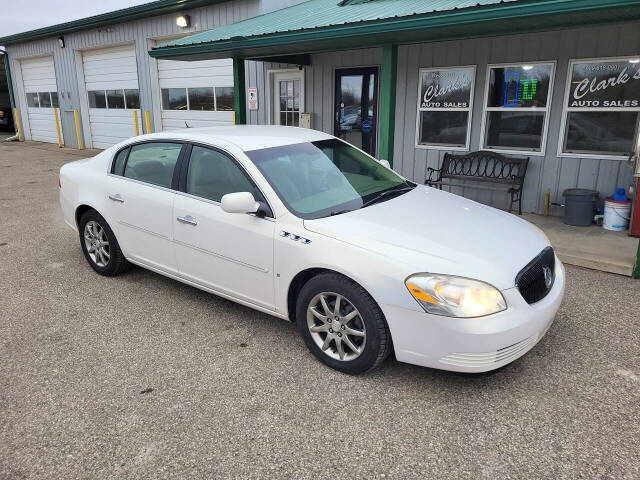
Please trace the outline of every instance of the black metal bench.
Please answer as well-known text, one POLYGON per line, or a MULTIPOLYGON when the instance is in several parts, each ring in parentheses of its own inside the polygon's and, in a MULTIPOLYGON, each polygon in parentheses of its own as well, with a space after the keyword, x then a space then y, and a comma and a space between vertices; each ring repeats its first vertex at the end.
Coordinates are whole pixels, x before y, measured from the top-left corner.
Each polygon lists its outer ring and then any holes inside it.
POLYGON ((506 193, 510 196, 509 212, 513 209, 514 203, 518 202, 518 214, 522 213, 521 204, 524 180, 529 158, 513 158, 489 151, 478 151, 460 155, 445 153, 441 169, 427 168, 425 184, 442 189, 443 186, 470 187, 481 188, 496 191, 503 191, 507 187, 506 193), (501 186, 479 186, 468 183, 468 181, 497 184, 501 186))

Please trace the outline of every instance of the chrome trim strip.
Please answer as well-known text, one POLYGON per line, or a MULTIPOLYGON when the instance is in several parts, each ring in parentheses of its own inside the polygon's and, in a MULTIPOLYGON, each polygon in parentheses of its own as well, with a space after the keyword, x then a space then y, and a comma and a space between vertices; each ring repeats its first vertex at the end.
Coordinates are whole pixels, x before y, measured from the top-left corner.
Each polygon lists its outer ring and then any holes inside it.
POLYGON ((261 267, 246 263, 236 259, 219 254, 210 250, 205 249, 197 246, 174 239, 173 243, 196 250, 197 251, 208 254, 215 257, 249 268, 259 271, 263 273, 267 273, 270 271, 261 267))

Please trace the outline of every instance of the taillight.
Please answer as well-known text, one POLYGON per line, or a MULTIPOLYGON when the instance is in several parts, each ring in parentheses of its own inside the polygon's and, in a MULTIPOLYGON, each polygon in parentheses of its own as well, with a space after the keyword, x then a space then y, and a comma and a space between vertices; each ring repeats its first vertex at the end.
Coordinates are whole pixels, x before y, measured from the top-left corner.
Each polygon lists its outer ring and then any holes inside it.
POLYGON ((5 112, 2 110, 0 110, 0 117, 3 117, 5 112))

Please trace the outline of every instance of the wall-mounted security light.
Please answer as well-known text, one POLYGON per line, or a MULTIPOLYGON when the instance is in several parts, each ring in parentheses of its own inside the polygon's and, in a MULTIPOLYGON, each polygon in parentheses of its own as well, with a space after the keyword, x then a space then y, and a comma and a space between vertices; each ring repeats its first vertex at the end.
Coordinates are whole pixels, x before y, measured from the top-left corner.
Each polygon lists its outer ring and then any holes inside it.
POLYGON ((640 58, 633 58, 635 59, 631 59, 630 58, 629 63, 633 64, 637 64, 640 63, 640 58))
POLYGON ((59 36, 58 39, 58 41, 60 48, 65 48, 65 41, 63 36, 59 36))
POLYGON ((176 18, 176 23, 178 27, 182 28, 186 28, 190 26, 190 19, 189 15, 181 15, 176 18))
POLYGON ((522 68, 527 71, 532 69, 533 67, 533 65, 523 65, 522 68))

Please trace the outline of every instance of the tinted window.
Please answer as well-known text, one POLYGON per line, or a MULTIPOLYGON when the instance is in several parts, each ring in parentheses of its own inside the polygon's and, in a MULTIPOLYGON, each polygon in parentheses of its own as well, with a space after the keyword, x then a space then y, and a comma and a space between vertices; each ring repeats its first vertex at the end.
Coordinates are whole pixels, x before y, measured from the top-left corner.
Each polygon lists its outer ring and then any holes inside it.
POLYGON ((220 111, 229 111, 234 109, 234 91, 233 87, 215 87, 216 102, 217 110, 220 111))
POLYGON ((40 107, 43 108, 51 108, 51 101, 50 97, 49 92, 41 92, 37 95, 39 95, 40 107))
POLYGON ((545 112, 507 111, 489 111, 487 119, 487 131, 485 144, 489 147, 528 150, 540 150, 543 131, 545 112))
POLYGON ((638 126, 638 112, 604 112, 596 111, 584 112, 572 111, 568 113, 564 151, 574 153, 596 153, 626 155, 634 150, 638 126))
POLYGON ((57 108, 59 107, 58 94, 57 92, 50 92, 51 98, 51 103, 52 107, 57 108))
POLYGON ((138 89, 125 89, 126 107, 128 109, 136 109, 140 108, 139 91, 138 89))
POLYGON ((186 192, 200 197, 219 202, 225 194, 237 192, 251 192, 257 200, 261 197, 241 169, 227 156, 217 151, 201 147, 194 146, 191 154, 187 178, 186 192))
POLYGON ((164 110, 187 110, 187 100, 186 89, 182 88, 171 88, 167 89, 162 89, 162 102, 164 110))
POLYGON ((538 64, 536 65, 526 65, 491 68, 490 73, 487 106, 492 107, 546 107, 552 68, 551 64, 538 64))
POLYGON ((26 95, 28 107, 39 107, 39 103, 38 94, 37 92, 29 92, 31 93, 26 93, 26 95))
POLYGON ((201 88, 191 88, 188 90, 189 98, 189 110, 214 110, 214 91, 213 87, 203 87, 201 88))
POLYGON ((106 108, 105 90, 100 90, 98 91, 89 91, 88 94, 89 104, 90 108, 106 108))
POLYGON ((123 175, 125 163, 129 150, 128 148, 119 152, 114 160, 113 173, 117 175, 123 175))
POLYGON ((109 109, 124 109, 125 107, 123 90, 107 90, 107 103, 109 109))
POLYGON ((422 144, 466 147, 468 120, 469 111, 463 111, 429 110, 420 112, 420 134, 419 143, 422 144))
POLYGON ((182 146, 181 144, 167 143, 150 143, 132 146, 126 165, 124 176, 134 179, 169 188, 171 187, 174 169, 180 153, 182 146))

